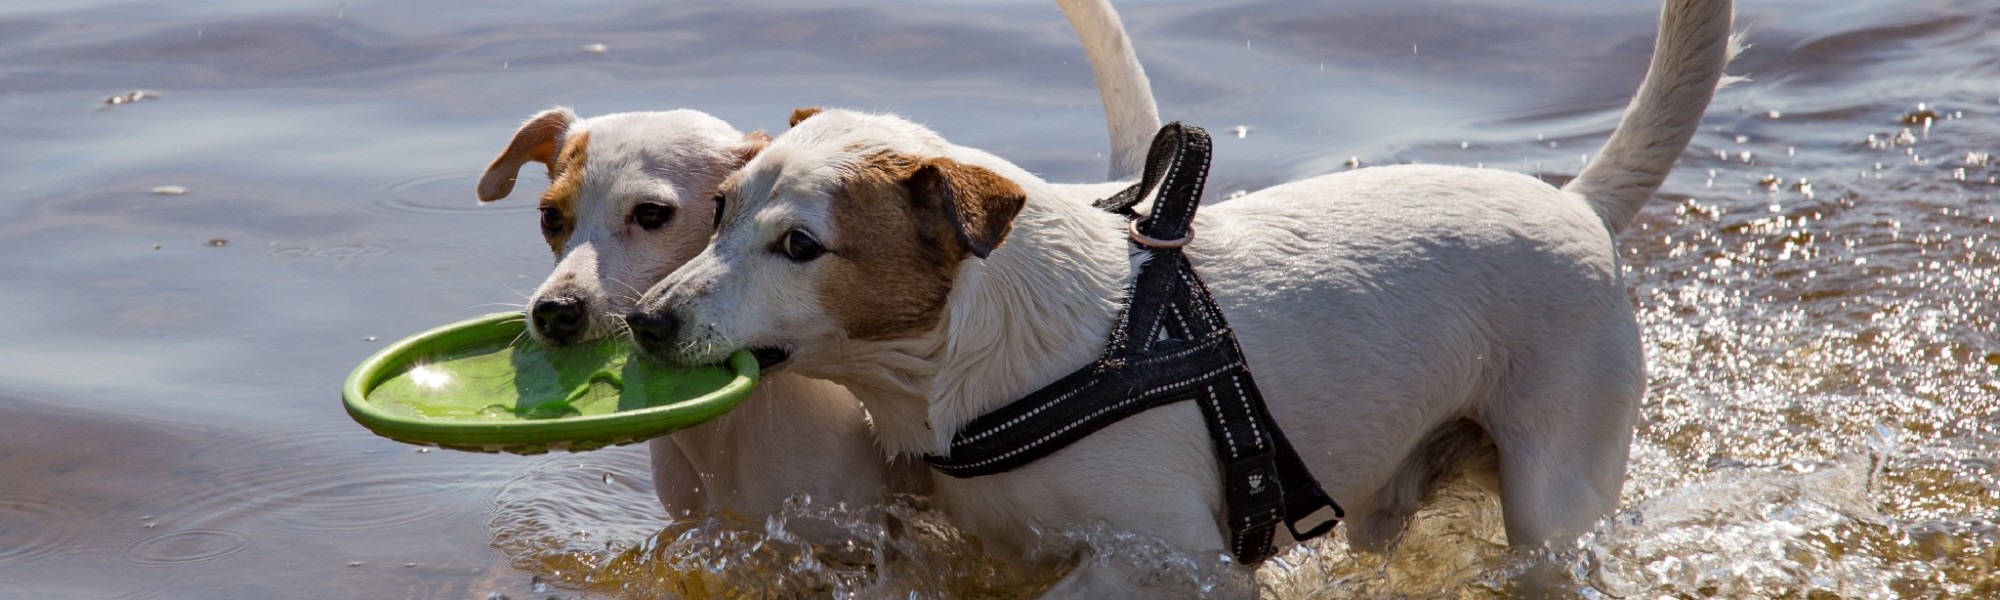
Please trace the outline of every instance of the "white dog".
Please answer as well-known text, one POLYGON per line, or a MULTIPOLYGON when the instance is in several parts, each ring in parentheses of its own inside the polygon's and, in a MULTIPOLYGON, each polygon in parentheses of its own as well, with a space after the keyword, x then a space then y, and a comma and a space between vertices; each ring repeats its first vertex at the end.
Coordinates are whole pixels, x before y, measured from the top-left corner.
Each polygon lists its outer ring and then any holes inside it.
MULTIPOLYGON (((713 234, 715 194, 723 179, 770 142, 762 133, 743 134, 718 118, 693 110, 622 113, 580 120, 568 108, 541 112, 523 125, 479 181, 478 198, 490 202, 506 197, 526 162, 546 164, 551 184, 540 201, 542 231, 557 259, 557 266, 529 301, 530 332, 542 343, 563 346, 619 333, 623 317, 641 293, 696 255, 713 234)), ((779 372, 765 377, 741 407, 711 423, 651 441, 656 493, 672 515, 683 516, 717 508, 751 516, 775 513, 791 494, 805 492, 817 501, 855 506, 879 502, 885 493, 928 490, 929 474, 913 462, 884 462, 859 403, 837 384, 779 372)), ((1158 119, 1148 83, 1117 16, 1105 0, 1058 0, 1083 42, 1098 79, 1112 139, 1112 178, 1123 179, 1137 172, 1158 119)))
MULTIPOLYGON (((1188 254, 1236 330, 1272 413, 1324 489, 1349 511, 1348 540, 1361 549, 1384 549, 1438 480, 1467 468, 1496 479, 1509 543, 1527 546, 1578 535, 1617 507, 1635 416, 1645 383, 1639 333, 1615 255, 1615 237, 1654 192, 1694 134, 1730 54, 1730 0, 1668 0, 1647 77, 1605 149, 1562 190, 1531 177, 1491 170, 1415 165, 1360 169, 1281 185, 1207 207, 1197 217, 1188 254)), ((1050 185, 992 154, 950 144, 926 128, 892 116, 826 110, 785 133, 725 183, 722 226, 707 249, 648 293, 631 319, 646 353, 684 365, 715 363, 738 348, 753 348, 776 369, 843 383, 867 404, 884 447, 899 454, 942 453, 962 425, 1098 358, 1139 261, 1122 218, 1091 207, 1093 197, 1050 185)), ((936 479, 938 505, 990 547, 1023 551, 1044 530, 1098 525, 1157 538, 1188 552, 1221 553, 1226 547, 1219 469, 1198 407, 1184 402, 1139 413, 1027 466, 994 476, 936 479)), ((1131 594, 1144 576, 1086 565, 1059 584, 1053 595, 1114 597, 1131 594)))

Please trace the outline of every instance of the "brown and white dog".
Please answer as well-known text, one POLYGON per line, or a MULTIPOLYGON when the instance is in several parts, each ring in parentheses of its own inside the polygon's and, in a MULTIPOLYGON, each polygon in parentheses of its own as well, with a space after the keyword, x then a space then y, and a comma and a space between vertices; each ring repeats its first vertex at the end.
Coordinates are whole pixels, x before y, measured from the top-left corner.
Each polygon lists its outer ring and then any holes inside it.
MULTIPOLYGON (((1349 511, 1347 539, 1361 549, 1385 548, 1441 477, 1469 469, 1497 486, 1510 544, 1528 546, 1578 535, 1617 507, 1634 420, 1645 382, 1638 328, 1615 254, 1615 237, 1658 187, 1697 129, 1732 48, 1730 0, 1667 0, 1651 69, 1606 148, 1565 188, 1494 170, 1412 165, 1360 169, 1281 185, 1203 208, 1186 251, 1233 324, 1272 413, 1326 491, 1349 511)), ((1123 219, 1090 206, 1094 196, 1054 186, 987 152, 954 145, 920 125, 892 116, 828 110, 811 116, 781 136, 723 185, 727 206, 711 246, 648 293, 628 320, 645 353, 670 363, 709 364, 740 348, 753 348, 778 372, 798 373, 842 383, 867 405, 885 448, 899 454, 941 453, 966 422, 1091 362, 1101 351, 1138 263, 1123 219)), ((936 480, 936 499, 961 526, 996 547, 1021 553, 1044 531, 1099 526, 1161 540, 1191 554, 1225 552, 1221 481, 1201 414, 1191 402, 1141 412, 1030 465, 993 476, 936 480)), ((1135 594, 1148 575, 1088 560, 1052 591, 1054 596, 1125 597, 1135 594)))
MULTIPOLYGON (((760 133, 743 134, 714 116, 691 110, 621 113, 583 119, 560 107, 529 118, 487 170, 478 185, 478 198, 485 203, 509 196, 520 170, 529 162, 545 164, 551 184, 540 198, 541 230, 557 260, 556 268, 530 299, 528 313, 532 335, 543 343, 562 346, 621 333, 624 315, 644 291, 699 253, 714 231, 715 192, 725 177, 763 149, 771 138, 760 133)), ((657 495, 673 516, 717 509, 753 516, 775 513, 792 494, 805 493, 820 502, 858 506, 881 501, 885 493, 927 490, 929 475, 915 464, 885 461, 874 441, 863 406, 838 385, 793 374, 766 375, 743 405, 713 422, 650 442, 657 495)), ((1112 179, 1136 175, 1158 119, 1148 83, 1118 17, 1106 0, 1057 0, 1081 39, 1096 73, 1112 140, 1112 179)))

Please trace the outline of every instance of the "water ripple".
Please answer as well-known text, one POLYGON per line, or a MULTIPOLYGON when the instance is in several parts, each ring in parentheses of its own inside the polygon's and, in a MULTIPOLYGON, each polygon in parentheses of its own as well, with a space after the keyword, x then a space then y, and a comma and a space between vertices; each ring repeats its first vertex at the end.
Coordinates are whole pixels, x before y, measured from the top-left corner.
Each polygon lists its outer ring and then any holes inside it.
POLYGON ((389 244, 373 243, 344 243, 325 246, 281 246, 266 252, 271 257, 289 259, 350 260, 377 257, 394 251, 395 247, 389 244))
POLYGON ((67 505, 51 499, 19 494, 0 494, 0 567, 16 565, 48 557, 68 547, 80 532, 81 514, 67 505))
POLYGON ((247 534, 225 529, 189 529, 161 534, 139 540, 125 547, 121 553, 121 558, 131 564, 153 567, 176 567, 220 560, 239 553, 252 546, 252 539, 247 534))
POLYGON ((418 175, 390 182, 382 186, 373 198, 373 207, 380 213, 392 216, 399 214, 463 215, 470 214, 495 214, 533 212, 535 208, 533 184, 526 182, 516 187, 513 197, 490 203, 481 202, 476 199, 475 190, 481 171, 452 170, 418 175))

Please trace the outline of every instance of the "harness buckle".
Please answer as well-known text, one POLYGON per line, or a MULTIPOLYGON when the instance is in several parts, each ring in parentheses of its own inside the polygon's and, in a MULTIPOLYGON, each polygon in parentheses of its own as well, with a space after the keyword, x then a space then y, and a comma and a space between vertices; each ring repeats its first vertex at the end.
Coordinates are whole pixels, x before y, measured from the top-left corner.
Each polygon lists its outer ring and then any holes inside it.
POLYGON ((1145 218, 1135 217, 1128 221, 1128 231, 1131 238, 1134 242, 1142 246, 1154 249, 1175 249, 1183 247, 1194 238, 1194 230, 1192 224, 1188 225, 1186 233, 1179 238, 1171 240, 1161 240, 1146 235, 1138 229, 1145 218))

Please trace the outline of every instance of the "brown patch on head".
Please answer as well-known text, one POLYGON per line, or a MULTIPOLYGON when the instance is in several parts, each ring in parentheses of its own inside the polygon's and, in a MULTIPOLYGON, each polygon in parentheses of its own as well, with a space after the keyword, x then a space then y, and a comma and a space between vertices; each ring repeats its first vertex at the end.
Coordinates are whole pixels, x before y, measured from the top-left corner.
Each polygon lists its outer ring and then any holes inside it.
POLYGON ((544 219, 543 233, 553 252, 559 256, 568 239, 575 229, 575 214, 576 196, 582 187, 590 132, 586 131, 565 142, 557 159, 548 163, 551 184, 541 198, 540 205, 545 214, 544 219), (546 213, 553 209, 560 217, 560 228, 548 228, 551 219, 546 213))
POLYGON ((820 107, 801 107, 793 110, 789 119, 789 126, 795 127, 801 122, 823 111, 820 107))
POLYGON ((958 264, 970 256, 984 257, 1000 240, 1024 200, 1020 187, 985 169, 941 158, 925 160, 893 153, 873 155, 837 191, 831 206, 832 225, 840 234, 840 243, 829 256, 819 287, 822 303, 850 337, 861 339, 891 339, 930 330, 940 323, 958 264), (976 213, 970 226, 960 226, 968 207, 976 213), (987 235, 996 219, 1003 220, 996 235, 987 235), (967 243, 968 237, 986 242, 982 245, 967 243))
POLYGON ((744 138, 731 148, 731 152, 737 160, 738 166, 748 162, 769 145, 774 139, 769 135, 759 130, 746 134, 744 138))
POLYGON ((517 131, 507 147, 492 161, 477 186, 477 196, 483 203, 498 200, 510 194, 518 175, 519 169, 528 162, 539 162, 550 166, 552 180, 554 167, 552 162, 563 143, 563 137, 576 117, 567 108, 558 108, 542 112, 529 120, 517 131))

